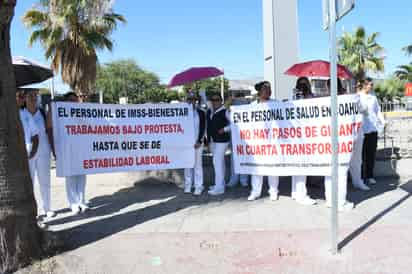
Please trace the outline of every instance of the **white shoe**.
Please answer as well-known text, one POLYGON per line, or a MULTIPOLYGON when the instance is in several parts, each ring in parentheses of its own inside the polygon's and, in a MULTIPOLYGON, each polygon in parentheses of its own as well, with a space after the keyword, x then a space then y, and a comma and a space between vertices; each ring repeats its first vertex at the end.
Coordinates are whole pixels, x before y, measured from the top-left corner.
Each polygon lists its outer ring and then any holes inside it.
POLYGON ((224 194, 225 190, 223 189, 219 189, 215 188, 213 189, 208 191, 208 194, 215 196, 219 195, 224 194))
POLYGON ((368 179, 367 179, 369 184, 376 184, 377 183, 375 179, 374 178, 370 178, 368 179))
POLYGON ((79 205, 72 205, 71 207, 71 211, 75 214, 81 213, 80 212, 80 210, 79 205))
POLYGON ((209 189, 209 191, 214 189, 215 187, 215 185, 210 185, 208 191, 209 189))
POLYGON ((203 187, 198 187, 200 188, 195 188, 195 190, 193 194, 197 196, 201 195, 203 191, 203 187))
POLYGON ((359 181, 358 183, 354 184, 354 187, 361 190, 365 191, 369 191, 371 189, 366 185, 364 184, 363 180, 359 181))
MULTIPOLYGON (((348 211, 352 210, 354 207, 354 203, 346 201, 345 202, 344 204, 338 205, 338 210, 339 212, 348 211)), ((333 207, 332 206, 331 203, 326 202, 326 206, 329 208, 333 207)))
POLYGON ((90 208, 85 204, 80 204, 79 206, 81 211, 84 212, 88 211, 90 208))
POLYGON ((272 201, 277 201, 278 199, 278 193, 274 194, 269 194, 269 199, 272 201))
POLYGON ((346 201, 344 204, 338 206, 338 211, 342 212, 343 211, 349 211, 353 209, 354 207, 354 203, 346 201))
POLYGON ((261 196, 254 193, 252 193, 248 196, 247 200, 249 201, 253 201, 260 197, 261 196))
POLYGON ((310 198, 309 196, 306 196, 300 199, 296 199, 297 203, 304 205, 315 205, 317 203, 315 199, 310 198))
POLYGON ((296 200, 296 192, 291 192, 291 198, 295 200, 296 200))
POLYGON ((47 211, 46 215, 48 219, 49 218, 52 218, 56 216, 57 214, 53 211, 47 211))
POLYGON ((184 193, 191 193, 191 187, 185 187, 184 189, 184 193))
POLYGON ((46 230, 48 227, 49 226, 42 221, 38 221, 37 223, 39 228, 43 230, 46 230))

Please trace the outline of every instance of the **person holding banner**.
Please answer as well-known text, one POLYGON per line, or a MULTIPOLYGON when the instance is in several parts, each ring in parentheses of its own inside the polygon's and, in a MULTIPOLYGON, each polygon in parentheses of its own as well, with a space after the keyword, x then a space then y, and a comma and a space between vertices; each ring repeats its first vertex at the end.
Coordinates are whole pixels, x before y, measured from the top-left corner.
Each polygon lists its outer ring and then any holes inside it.
MULTIPOLYGON (((85 197, 86 175, 77 175, 73 176, 66 176, 66 192, 69 205, 73 213, 78 214, 78 213, 87 211, 89 208, 86 202, 85 197)), ((87 97, 84 95, 77 96, 77 94, 73 92, 68 92, 70 93, 66 93, 64 97, 66 101, 73 102, 81 103, 87 97)))
MULTIPOLYGON (((234 158, 233 147, 231 144, 231 152, 232 150, 231 157, 231 176, 229 181, 226 186, 229 187, 235 187, 239 182, 242 187, 247 187, 248 183, 249 175, 245 174, 239 174, 235 173, 234 164, 234 158)), ((243 100, 240 98, 232 98, 231 103, 231 105, 243 105, 248 104, 248 100, 243 100)))
POLYGON ((195 135, 195 145, 194 143, 195 151, 195 164, 194 168, 188 168, 184 169, 184 176, 185 180, 184 193, 191 193, 193 182, 194 180, 194 185, 195 189, 193 195, 201 195, 204 188, 203 185, 203 174, 202 157, 203 147, 202 145, 206 127, 206 121, 205 112, 196 106, 197 96, 192 92, 187 92, 186 99, 187 103, 193 106, 194 123, 195 135))
POLYGON ((33 183, 38 182, 41 198, 41 216, 45 215, 49 218, 56 216, 55 212, 51 210, 50 201, 50 164, 51 150, 46 129, 46 113, 38 107, 37 97, 38 99, 37 91, 29 89, 26 93, 26 107, 28 112, 32 117, 39 131, 39 145, 37 155, 34 159, 30 160, 30 171, 33 183))
MULTIPOLYGON (((354 141, 352 155, 351 159, 349 163, 349 171, 352 179, 352 183, 355 188, 365 191, 369 191, 370 189, 364 182, 362 178, 362 172, 361 168, 362 160, 362 156, 363 138, 364 140, 363 132, 361 127, 358 132, 356 140, 354 141)), ((357 93, 360 99, 363 93, 364 83, 365 82, 361 81, 357 83, 357 93)), ((359 100, 359 106, 360 112, 364 115, 366 115, 366 110, 362 106, 359 100)))
MULTIPOLYGON (((291 197, 296 200, 299 204, 306 205, 312 205, 316 204, 316 200, 310 198, 307 194, 306 180, 307 176, 292 176, 291 191, 291 197)), ((313 98, 313 94, 311 90, 311 86, 308 77, 301 77, 297 79, 295 89, 295 100, 313 98)))
MULTIPOLYGON (((271 98, 271 89, 270 82, 266 81, 263 81, 256 84, 255 88, 258 93, 258 99, 250 104, 255 104, 266 103, 271 101, 270 96, 271 98)), ((250 194, 247 199, 251 201, 255 200, 260 197, 262 189, 263 180, 263 176, 259 175, 251 175, 251 190, 250 194)), ((274 201, 278 200, 278 190, 279 176, 268 176, 269 192, 270 200, 274 201)))
POLYGON ((214 186, 207 192, 211 195, 219 195, 224 194, 225 190, 225 153, 230 141, 230 118, 228 112, 222 103, 222 96, 218 93, 213 93, 210 98, 212 108, 207 110, 207 140, 211 151, 213 155, 213 163, 215 174, 214 186))

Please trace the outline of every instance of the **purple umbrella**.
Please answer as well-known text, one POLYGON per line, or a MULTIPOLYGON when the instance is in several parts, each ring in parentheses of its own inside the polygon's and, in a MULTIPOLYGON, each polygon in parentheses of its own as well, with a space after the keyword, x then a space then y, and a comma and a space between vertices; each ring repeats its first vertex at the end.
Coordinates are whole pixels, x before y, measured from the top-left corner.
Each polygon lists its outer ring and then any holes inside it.
POLYGON ((195 81, 219 76, 224 74, 224 72, 215 67, 193 67, 189 69, 175 75, 171 80, 168 85, 168 87, 172 87, 176 86, 183 85, 194 82, 195 81))
POLYGON ((31 60, 19 56, 17 57, 13 57, 12 61, 15 74, 16 84, 17 87, 23 86, 31 84, 38 83, 42 82, 52 77, 53 77, 53 73, 51 69, 43 65, 31 60))

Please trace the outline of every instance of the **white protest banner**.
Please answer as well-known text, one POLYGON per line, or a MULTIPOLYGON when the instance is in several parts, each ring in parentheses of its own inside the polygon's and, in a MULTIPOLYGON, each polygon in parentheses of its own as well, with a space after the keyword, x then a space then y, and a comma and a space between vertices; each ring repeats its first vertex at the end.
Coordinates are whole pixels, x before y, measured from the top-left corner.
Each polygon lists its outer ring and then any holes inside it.
POLYGON ((57 162, 57 177, 76 175, 112 172, 184 168, 190 168, 194 166, 194 132, 193 109, 190 105, 184 103, 180 104, 154 104, 132 105, 120 105, 81 103, 56 102, 52 104, 53 124, 53 130, 57 162))
MULTIPOLYGON (((331 131, 331 122, 330 97, 317 98, 286 102, 271 101, 267 103, 233 106, 231 113, 231 127, 235 169, 235 173, 244 174, 283 176, 300 175, 331 176, 331 160, 332 148, 330 135, 331 131)), ((356 137, 361 125, 361 115, 359 111, 357 95, 343 95, 338 97, 339 141, 339 172, 347 172, 348 166, 356 137)))

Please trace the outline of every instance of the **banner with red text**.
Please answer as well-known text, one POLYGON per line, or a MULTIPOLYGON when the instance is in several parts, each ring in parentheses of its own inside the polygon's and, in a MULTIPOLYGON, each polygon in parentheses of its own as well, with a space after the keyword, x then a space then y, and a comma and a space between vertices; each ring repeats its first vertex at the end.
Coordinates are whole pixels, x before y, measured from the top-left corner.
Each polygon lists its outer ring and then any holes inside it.
POLYGON ((175 104, 114 105, 106 104, 54 102, 52 106, 54 143, 55 141, 57 177, 86 174, 129 171, 187 168, 194 167, 194 145, 195 141, 194 132, 193 108, 185 103, 175 104))
MULTIPOLYGON (((283 176, 299 175, 331 176, 331 157, 332 153, 331 136, 331 118, 330 97, 309 99, 285 102, 272 101, 267 103, 233 106, 231 110, 231 121, 232 143, 236 173, 245 174, 283 176)), ((357 95, 344 95, 338 97, 339 167, 339 172, 347 172, 348 166, 351 156, 355 139, 361 126, 361 116, 359 112, 357 95)))

